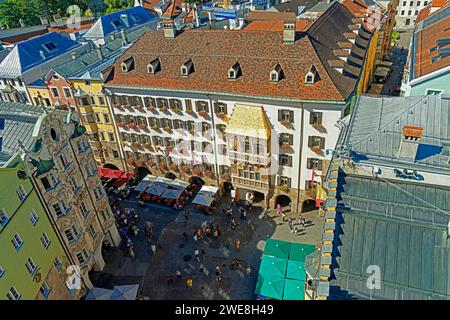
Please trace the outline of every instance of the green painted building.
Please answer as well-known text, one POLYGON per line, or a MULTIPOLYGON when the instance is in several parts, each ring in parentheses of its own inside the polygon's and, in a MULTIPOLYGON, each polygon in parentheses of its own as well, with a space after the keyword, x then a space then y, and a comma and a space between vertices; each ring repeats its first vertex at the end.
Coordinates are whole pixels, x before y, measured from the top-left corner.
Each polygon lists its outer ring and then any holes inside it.
POLYGON ((35 189, 26 174, 24 164, 20 156, 16 155, 7 162, 0 169, 0 296, 1 301, 7 299, 13 300, 22 299, 28 300, 41 299, 70 299, 70 295, 65 283, 65 272, 68 262, 67 256, 55 232, 35 189))

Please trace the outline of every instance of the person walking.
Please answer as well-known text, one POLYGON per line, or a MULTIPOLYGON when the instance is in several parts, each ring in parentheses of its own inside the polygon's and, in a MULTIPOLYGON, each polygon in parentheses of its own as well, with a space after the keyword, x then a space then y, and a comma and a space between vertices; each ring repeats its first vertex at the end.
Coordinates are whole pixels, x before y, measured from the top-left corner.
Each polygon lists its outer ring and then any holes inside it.
POLYGON ((199 263, 201 262, 199 255, 200 253, 198 249, 197 248, 194 252, 196 261, 199 263))
POLYGON ((250 279, 252 271, 251 266, 247 266, 246 271, 247 277, 249 277, 250 279))
POLYGON ((151 249, 153 253, 154 256, 156 253, 156 245, 154 244, 151 245, 151 249))
POLYGON ((241 242, 238 238, 235 243, 235 246, 238 252, 240 252, 240 250, 241 242))
POLYGON ((186 237, 188 237, 186 232, 183 232, 183 237, 186 242, 188 238, 186 237))
POLYGON ((169 285, 173 284, 173 279, 171 274, 168 274, 167 279, 167 284, 169 285))
POLYGON ((284 212, 281 213, 282 217, 282 222, 285 222, 286 217, 286 213, 284 212))
POLYGON ((263 220, 266 220, 268 216, 269 211, 266 207, 263 212, 263 220))
POLYGON ((178 270, 176 270, 176 279, 179 280, 182 278, 182 273, 178 270))
POLYGON ((300 219, 300 224, 303 226, 301 227, 305 227, 306 219, 304 214, 302 213, 301 212, 300 219))
POLYGON ((190 291, 191 291, 193 286, 193 281, 190 277, 189 280, 188 278, 186 282, 187 290, 190 291))
POLYGON ((205 249, 202 249, 201 252, 203 260, 206 260, 207 256, 207 253, 205 249))
POLYGON ((194 243, 197 244, 198 240, 197 233, 195 233, 194 238, 194 243))
POLYGON ((219 225, 216 226, 216 231, 217 231, 219 238, 221 235, 221 230, 219 225))

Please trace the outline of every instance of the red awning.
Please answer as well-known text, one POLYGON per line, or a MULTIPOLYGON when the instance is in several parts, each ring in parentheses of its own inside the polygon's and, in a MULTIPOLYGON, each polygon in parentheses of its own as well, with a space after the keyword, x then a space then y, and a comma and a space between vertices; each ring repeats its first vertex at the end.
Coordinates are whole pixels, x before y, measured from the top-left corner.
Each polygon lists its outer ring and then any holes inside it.
POLYGON ((124 179, 128 180, 132 178, 134 174, 133 173, 125 172, 124 172, 120 170, 115 170, 107 168, 101 167, 99 165, 98 170, 98 172, 101 178, 102 177, 110 179, 124 179))

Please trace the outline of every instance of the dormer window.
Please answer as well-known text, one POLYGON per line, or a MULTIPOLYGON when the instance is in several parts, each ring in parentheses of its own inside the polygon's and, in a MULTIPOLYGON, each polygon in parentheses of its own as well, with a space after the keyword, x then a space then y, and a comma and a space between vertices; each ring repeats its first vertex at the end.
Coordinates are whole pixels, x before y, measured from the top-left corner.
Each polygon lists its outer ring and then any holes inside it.
POLYGON ((131 57, 125 60, 121 63, 121 68, 122 72, 127 72, 131 71, 134 67, 134 57, 131 57))
POLYGON ((273 82, 277 82, 281 80, 283 74, 282 71, 281 66, 277 63, 272 69, 270 73, 270 81, 273 82))
POLYGON ((316 67, 313 65, 312 64, 308 72, 306 73, 305 78, 305 84, 314 84, 318 79, 318 73, 316 67))
POLYGON ((228 78, 231 79, 237 79, 240 74, 240 66, 239 62, 236 62, 228 71, 228 78))
POLYGON ((193 64, 193 63, 192 59, 190 59, 182 65, 180 69, 181 71, 181 75, 183 76, 187 76, 194 71, 193 64))
POLYGON ((148 73, 153 74, 154 74, 160 70, 160 62, 159 58, 152 61, 148 64, 148 73))

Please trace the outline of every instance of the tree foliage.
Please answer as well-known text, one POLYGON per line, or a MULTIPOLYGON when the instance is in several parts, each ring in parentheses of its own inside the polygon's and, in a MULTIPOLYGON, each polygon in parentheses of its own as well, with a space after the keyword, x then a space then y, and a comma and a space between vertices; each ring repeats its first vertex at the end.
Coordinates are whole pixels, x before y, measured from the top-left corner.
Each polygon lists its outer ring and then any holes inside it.
POLYGON ((36 25, 40 23, 39 16, 44 15, 50 17, 54 14, 58 14, 63 17, 68 15, 67 10, 68 7, 75 4, 79 6, 82 12, 85 12, 89 7, 94 12, 105 11, 105 6, 102 0, 4 0, 0 1, 0 24, 6 25, 9 28, 17 28, 21 26, 20 21, 22 21, 27 26, 36 25))

